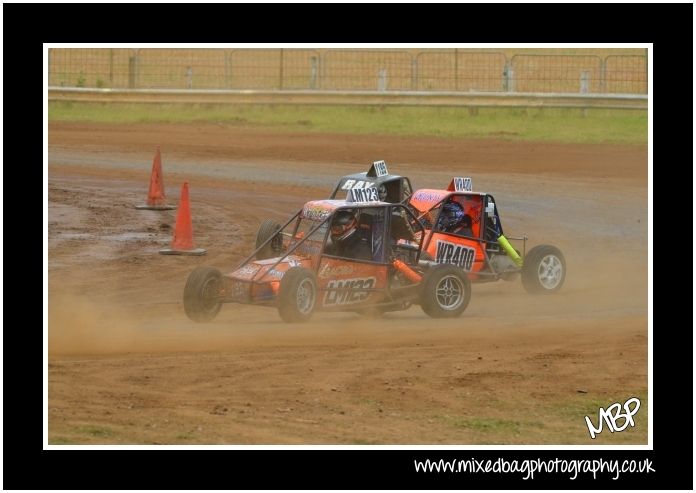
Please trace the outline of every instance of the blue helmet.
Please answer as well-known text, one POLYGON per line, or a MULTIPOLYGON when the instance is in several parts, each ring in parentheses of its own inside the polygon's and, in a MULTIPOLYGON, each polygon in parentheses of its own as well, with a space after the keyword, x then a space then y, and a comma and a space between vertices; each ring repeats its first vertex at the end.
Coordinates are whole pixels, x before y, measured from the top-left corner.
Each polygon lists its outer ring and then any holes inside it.
POLYGON ((447 231, 452 229, 459 225, 465 218, 465 214, 461 205, 456 202, 450 202, 443 205, 443 207, 438 219, 437 228, 439 230, 447 231))

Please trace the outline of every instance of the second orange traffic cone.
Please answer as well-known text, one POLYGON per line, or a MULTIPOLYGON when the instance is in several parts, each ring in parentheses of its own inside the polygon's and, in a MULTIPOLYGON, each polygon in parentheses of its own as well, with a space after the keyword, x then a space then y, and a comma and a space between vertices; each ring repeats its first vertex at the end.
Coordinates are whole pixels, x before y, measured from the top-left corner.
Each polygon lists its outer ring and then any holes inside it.
POLYGON ((157 145, 156 153, 153 162, 147 201, 145 205, 136 206, 137 209, 160 210, 168 210, 175 209, 175 206, 166 204, 163 180, 161 158, 160 147, 157 145))
POLYGON ((194 248, 189 196, 188 182, 185 182, 182 187, 181 195, 174 233, 171 248, 162 249, 158 253, 170 255, 202 255, 206 253, 206 250, 201 248, 194 248))

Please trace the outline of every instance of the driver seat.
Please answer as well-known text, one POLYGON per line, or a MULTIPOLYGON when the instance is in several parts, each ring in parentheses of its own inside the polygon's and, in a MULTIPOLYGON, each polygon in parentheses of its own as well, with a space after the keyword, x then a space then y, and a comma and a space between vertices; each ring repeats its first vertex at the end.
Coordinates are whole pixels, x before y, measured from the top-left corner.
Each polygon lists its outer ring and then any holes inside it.
POLYGON ((401 214, 397 212, 393 212, 391 219, 391 227, 390 231, 392 238, 395 242, 401 239, 409 241, 414 241, 414 233, 411 227, 406 220, 401 214))

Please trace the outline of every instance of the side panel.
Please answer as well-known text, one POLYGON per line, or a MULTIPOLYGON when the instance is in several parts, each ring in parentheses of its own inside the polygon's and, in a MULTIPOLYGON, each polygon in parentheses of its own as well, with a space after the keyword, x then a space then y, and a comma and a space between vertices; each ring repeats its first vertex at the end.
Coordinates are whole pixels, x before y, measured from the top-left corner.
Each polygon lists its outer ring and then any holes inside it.
POLYGON ((447 195, 452 193, 445 190, 427 189, 420 189, 414 192, 409 201, 410 205, 422 213, 428 210, 439 202, 443 200, 447 195))
POLYGON ((475 240, 467 239, 452 234, 435 232, 432 236, 426 250, 435 260, 438 263, 448 263, 457 265, 466 271, 472 273, 471 280, 476 279, 475 273, 481 271, 485 266, 485 257, 482 243, 475 240))
POLYGON ((384 292, 376 292, 368 291, 364 289, 385 289, 387 284, 387 266, 383 265, 335 258, 322 257, 317 274, 320 306, 327 309, 349 306, 357 306, 381 302, 384 298, 384 292))

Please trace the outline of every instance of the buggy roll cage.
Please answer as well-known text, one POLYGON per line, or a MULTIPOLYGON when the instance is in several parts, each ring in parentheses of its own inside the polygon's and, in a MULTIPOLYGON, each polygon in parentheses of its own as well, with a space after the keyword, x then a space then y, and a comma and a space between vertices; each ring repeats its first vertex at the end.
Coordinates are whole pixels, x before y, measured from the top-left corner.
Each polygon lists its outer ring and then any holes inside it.
MULTIPOLYGON (((417 216, 419 223, 424 216, 440 206, 444 202, 453 196, 463 194, 460 192, 454 191, 447 194, 440 200, 428 209, 417 216)), ((476 273, 479 275, 496 277, 501 274, 495 271, 488 252, 487 248, 481 248, 485 258, 486 265, 492 272, 486 272, 480 271, 476 273)), ((497 239, 493 241, 488 241, 480 237, 485 236, 485 222, 484 223, 484 230, 480 232, 479 237, 460 235, 461 237, 481 243, 493 243, 498 244, 497 239)), ((434 220, 432 227, 428 233, 427 238, 422 243, 428 246, 435 231, 435 227, 438 223, 439 215, 443 212, 441 211, 434 220)), ((526 254, 526 242, 528 238, 525 234, 521 237, 505 236, 509 240, 517 240, 523 242, 523 246, 522 259, 526 254)), ((498 216, 496 201, 492 195, 488 194, 483 194, 484 202, 490 197, 494 204, 495 215, 498 216)), ((486 214, 485 207, 481 207, 481 212, 482 218, 478 219, 485 221, 486 214)), ((502 226, 500 226, 501 235, 503 234, 502 226)), ((408 207, 411 208, 415 209, 415 207, 408 207)))
MULTIPOLYGON (((317 231, 332 218, 337 211, 348 209, 355 209, 356 207, 351 204, 338 207, 330 214, 315 226, 288 250, 278 257, 276 261, 268 268, 264 274, 271 271, 285 259, 294 252, 317 231)), ((399 203, 386 204, 379 206, 366 206, 362 208, 380 208, 387 209, 391 212, 392 209, 398 208, 406 212, 414 220, 414 224, 424 232, 422 225, 419 220, 407 205, 399 203)), ((274 239, 276 235, 271 235, 238 265, 235 269, 235 271, 248 264, 253 259, 256 254, 274 239)), ((299 209, 276 233, 296 238, 296 227, 292 234, 283 232, 286 227, 296 220, 301 213, 303 209, 299 209)), ((327 237, 329 232, 329 228, 327 228, 322 241, 320 252, 320 256, 323 255, 327 237)), ((420 258, 420 255, 423 243, 423 233, 421 235, 417 251, 416 264, 420 258)), ((391 231, 392 214, 386 214, 387 218, 384 228, 391 231)), ((261 271, 261 268, 250 277, 250 282, 256 284, 260 282, 256 278, 261 271)), ((364 262, 382 265, 390 265, 390 262, 378 261, 360 260, 364 262)), ((366 289, 360 291, 381 291, 384 289, 366 289)), ((332 290, 339 291, 344 290, 347 288, 336 288, 332 290)))

